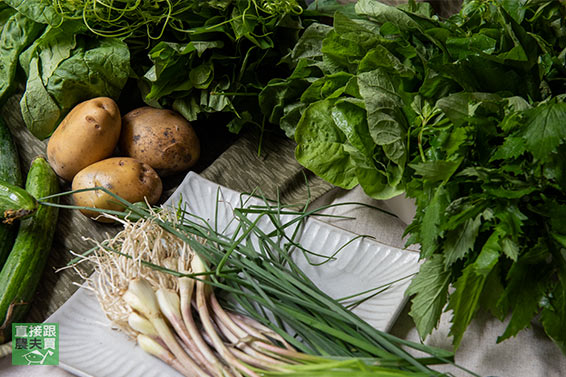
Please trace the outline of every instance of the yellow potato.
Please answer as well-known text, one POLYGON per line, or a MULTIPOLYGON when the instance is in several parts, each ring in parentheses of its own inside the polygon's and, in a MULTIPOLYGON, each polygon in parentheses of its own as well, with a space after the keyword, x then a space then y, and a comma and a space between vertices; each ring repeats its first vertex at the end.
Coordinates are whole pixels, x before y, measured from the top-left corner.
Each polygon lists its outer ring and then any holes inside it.
MULTIPOLYGON (((114 157, 97 162, 85 168, 76 174, 72 182, 72 190, 78 190, 88 188, 103 187, 122 198, 132 203, 144 201, 154 204, 159 200, 162 192, 162 181, 155 171, 148 165, 129 157, 114 157)), ((123 210, 124 208, 115 198, 101 190, 92 190, 73 194, 73 199, 76 205, 80 206, 114 210, 123 210)), ((89 217, 96 218, 101 213, 93 210, 80 210, 83 214, 89 217)), ((96 220, 103 222, 111 222, 106 218, 101 217, 96 220)))
POLYGON ((122 131, 119 142, 120 150, 127 155, 150 165, 162 176, 173 174, 188 169, 196 163, 200 155, 200 146, 198 138, 190 123, 179 114, 171 110, 143 107, 131 111, 122 118, 122 131))
POLYGON ((49 140, 47 149, 48 161, 56 173, 65 180, 70 181, 79 171, 93 163, 107 158, 113 153, 119 138, 121 126, 120 112, 117 105, 111 98, 99 97, 81 103, 74 107, 63 120, 49 140))

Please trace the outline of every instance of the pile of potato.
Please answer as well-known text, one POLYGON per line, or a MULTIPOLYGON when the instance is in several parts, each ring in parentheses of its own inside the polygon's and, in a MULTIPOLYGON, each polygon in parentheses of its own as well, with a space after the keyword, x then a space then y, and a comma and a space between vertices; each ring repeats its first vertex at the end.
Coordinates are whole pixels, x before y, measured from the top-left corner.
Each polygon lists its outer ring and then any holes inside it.
MULTIPOLYGON (((200 145, 196 134, 190 123, 179 114, 169 110, 144 107, 133 110, 122 117, 117 104, 111 98, 99 97, 80 103, 70 111, 50 138, 47 149, 49 163, 59 176, 72 183, 72 190, 102 187, 132 203, 144 201, 154 204, 159 200, 163 187, 161 177, 184 171, 194 165, 200 156, 200 145)), ((91 190, 73 194, 74 203, 79 206, 116 210, 123 209, 113 197, 101 190, 91 190)), ((108 221, 93 210, 81 210, 85 215, 103 221, 108 221)))

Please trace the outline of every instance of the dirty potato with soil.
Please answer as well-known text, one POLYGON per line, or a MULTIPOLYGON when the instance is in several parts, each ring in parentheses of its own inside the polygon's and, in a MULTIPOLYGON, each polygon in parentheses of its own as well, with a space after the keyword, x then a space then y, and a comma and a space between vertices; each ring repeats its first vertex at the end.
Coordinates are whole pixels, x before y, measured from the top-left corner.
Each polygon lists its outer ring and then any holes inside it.
POLYGON ((71 181, 76 173, 91 164, 111 156, 119 140, 121 125, 120 111, 115 101, 107 97, 98 97, 81 103, 74 107, 63 120, 49 140, 47 150, 48 160, 51 166, 58 175, 67 181, 71 181))
MULTIPOLYGON (((114 157, 94 163, 77 173, 72 183, 72 191, 103 186, 111 192, 132 203, 146 201, 150 204, 156 204, 162 194, 162 181, 153 168, 147 164, 129 157, 114 157)), ((72 194, 76 206, 92 207, 111 210, 123 210, 123 206, 113 197, 101 190, 91 190, 72 194)), ((81 209, 82 213, 89 217, 95 218, 101 214, 96 211, 81 209)), ((100 217, 96 219, 103 222, 109 222, 107 218, 100 217)))
POLYGON ((128 156, 137 159, 150 165, 162 176, 166 176, 183 171, 193 166, 197 161, 200 155, 200 145, 196 134, 190 123, 179 114, 171 110, 143 107, 131 111, 122 118, 122 130, 119 143, 120 150, 128 156))

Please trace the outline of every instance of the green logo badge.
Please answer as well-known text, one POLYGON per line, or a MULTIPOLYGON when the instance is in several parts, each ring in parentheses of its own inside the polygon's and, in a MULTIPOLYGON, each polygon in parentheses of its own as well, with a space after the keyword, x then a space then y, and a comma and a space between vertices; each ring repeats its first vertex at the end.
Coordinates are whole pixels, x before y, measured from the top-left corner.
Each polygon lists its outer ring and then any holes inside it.
POLYGON ((59 330, 58 323, 12 323, 12 365, 59 365, 59 330))

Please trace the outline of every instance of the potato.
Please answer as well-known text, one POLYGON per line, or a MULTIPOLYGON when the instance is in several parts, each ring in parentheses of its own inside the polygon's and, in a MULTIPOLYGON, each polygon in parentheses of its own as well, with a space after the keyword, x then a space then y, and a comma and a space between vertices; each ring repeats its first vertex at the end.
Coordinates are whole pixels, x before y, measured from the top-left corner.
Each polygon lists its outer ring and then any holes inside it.
MULTIPOLYGON (((72 190, 78 190, 88 188, 103 187, 131 203, 139 202, 147 200, 151 204, 155 204, 160 198, 162 191, 162 181, 153 168, 146 164, 132 158, 124 157, 114 157, 97 162, 85 168, 76 174, 72 182, 72 190)), ((92 207, 113 210, 124 210, 123 206, 117 202, 115 198, 101 190, 93 190, 73 194, 73 200, 77 206, 92 207)), ((101 214, 95 210, 80 210, 84 215, 95 218, 101 214)), ((112 222, 107 218, 100 217, 96 220, 103 222, 112 222)))
POLYGON ((190 123, 179 114, 171 110, 143 107, 131 111, 122 118, 122 131, 119 143, 120 150, 128 156, 135 158, 150 165, 162 176, 170 175, 188 169, 196 163, 200 155, 200 145, 196 134, 190 123))
POLYGON ((118 142, 121 128, 121 121, 120 112, 116 103, 111 98, 99 97, 81 103, 74 107, 62 121, 49 140, 47 150, 48 160, 56 174, 70 182, 79 171, 93 163, 109 157, 113 152, 118 142))

